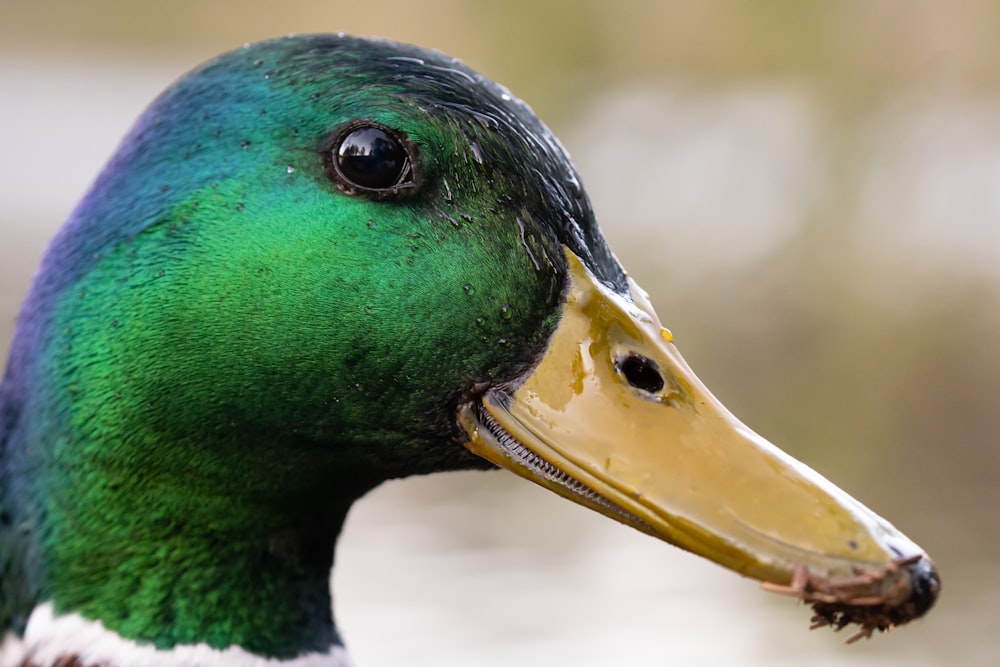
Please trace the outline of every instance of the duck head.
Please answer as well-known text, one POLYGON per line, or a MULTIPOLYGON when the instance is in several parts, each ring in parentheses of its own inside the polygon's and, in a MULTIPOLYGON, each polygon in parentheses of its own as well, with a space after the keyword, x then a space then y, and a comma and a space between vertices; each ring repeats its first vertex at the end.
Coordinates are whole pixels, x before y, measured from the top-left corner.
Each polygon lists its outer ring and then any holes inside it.
POLYGON ((586 195, 564 149, 525 104, 453 59, 412 46, 321 34, 268 41, 227 53, 180 79, 150 106, 52 243, 20 317, 0 398, 0 623, 29 663, 46 666, 69 654, 82 665, 114 663, 99 642, 68 639, 67 622, 102 631, 154 666, 196 650, 290 660, 335 658, 341 644, 331 617, 328 581, 336 538, 350 503, 385 479, 436 471, 501 466, 591 509, 816 604, 820 621, 880 630, 922 615, 938 595, 938 576, 923 551, 884 520, 744 426, 717 401, 687 366, 643 291, 627 275, 602 239, 586 195))

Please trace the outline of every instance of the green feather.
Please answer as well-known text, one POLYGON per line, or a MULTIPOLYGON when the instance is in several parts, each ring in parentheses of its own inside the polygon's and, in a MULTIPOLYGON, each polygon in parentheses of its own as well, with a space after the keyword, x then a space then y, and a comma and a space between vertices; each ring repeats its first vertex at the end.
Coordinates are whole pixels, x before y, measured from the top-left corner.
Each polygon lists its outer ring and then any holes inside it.
POLYGON ((20 631, 34 604, 51 598, 58 612, 77 612, 129 638, 167 647, 180 643, 236 644, 263 655, 285 657, 338 642, 330 614, 328 579, 336 537, 350 503, 382 480, 410 474, 489 465, 463 449, 455 415, 460 400, 517 377, 538 359, 558 321, 567 276, 562 246, 570 247, 606 282, 624 291, 624 275, 604 243, 566 154, 526 106, 456 61, 411 46, 330 36, 307 36, 265 42, 227 54, 182 78, 146 111, 52 245, 20 320, 0 398, 0 624, 20 631), (340 127, 360 119, 391 128, 415 146, 417 187, 396 197, 346 194, 330 177, 330 142, 340 127))

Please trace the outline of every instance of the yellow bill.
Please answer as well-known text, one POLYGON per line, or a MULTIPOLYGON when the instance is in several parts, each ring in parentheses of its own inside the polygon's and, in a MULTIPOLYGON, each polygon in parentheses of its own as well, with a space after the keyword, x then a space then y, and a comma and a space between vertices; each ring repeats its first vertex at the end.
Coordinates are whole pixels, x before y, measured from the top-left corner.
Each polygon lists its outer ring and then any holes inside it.
POLYGON ((489 389, 478 401, 464 405, 459 418, 469 437, 467 447, 477 454, 578 503, 762 582, 771 590, 794 595, 815 604, 817 625, 860 624, 859 638, 925 614, 940 591, 939 577, 924 552, 897 529, 803 464, 787 455, 742 424, 714 397, 689 368, 655 314, 645 293, 630 280, 631 301, 600 284, 573 253, 568 252, 570 283, 562 317, 542 359, 519 386, 489 389))

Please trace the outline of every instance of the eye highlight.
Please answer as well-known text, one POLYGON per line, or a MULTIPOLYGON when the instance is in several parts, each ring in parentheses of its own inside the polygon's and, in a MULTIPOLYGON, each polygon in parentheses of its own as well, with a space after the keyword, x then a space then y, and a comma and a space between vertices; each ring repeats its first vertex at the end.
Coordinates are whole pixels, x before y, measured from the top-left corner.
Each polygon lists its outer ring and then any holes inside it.
POLYGON ((412 143, 391 129, 370 121, 356 121, 347 125, 336 134, 324 153, 328 176, 346 194, 366 193, 381 197, 391 197, 416 187, 416 150, 412 143))
POLYGON ((656 363, 650 359, 635 353, 630 353, 617 361, 616 365, 631 387, 653 394, 663 389, 665 382, 656 363))

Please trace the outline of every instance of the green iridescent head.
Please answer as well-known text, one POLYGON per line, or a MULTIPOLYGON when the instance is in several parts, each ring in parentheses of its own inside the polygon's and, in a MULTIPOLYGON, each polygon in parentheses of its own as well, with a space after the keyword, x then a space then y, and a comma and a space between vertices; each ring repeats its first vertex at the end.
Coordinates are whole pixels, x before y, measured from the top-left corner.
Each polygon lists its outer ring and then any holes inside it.
MULTIPOLYGON (((567 154, 526 105, 456 61, 416 47, 340 36, 303 36, 263 42, 224 55, 181 78, 148 108, 53 242, 22 313, 0 394, 0 627, 24 635, 29 651, 56 651, 32 635, 33 614, 48 604, 58 618, 83 617, 120 637, 164 652, 193 643, 281 658, 328 652, 340 643, 332 620, 328 580, 337 535, 351 502, 385 479, 433 471, 502 466, 606 515, 822 605, 822 617, 877 630, 924 614, 938 592, 937 575, 919 548, 881 519, 735 421, 689 370, 644 296, 609 252, 567 154)), ((95 664, 110 658, 69 647, 95 664)))
MULTIPOLYGON (((312 549, 308 582, 278 582, 294 595, 328 576, 333 542, 348 503, 384 479, 434 470, 490 466, 464 449, 456 415, 459 403, 490 385, 513 380, 535 363, 556 325, 567 275, 563 246, 570 247, 610 283, 623 286, 624 276, 599 235, 588 203, 564 150, 524 104, 455 60, 417 48, 335 35, 272 40, 226 54, 181 79, 150 106, 54 242, 21 320, 4 396, 11 412, 34 416, 12 425, 8 449, 44 441, 46 450, 18 452, 16 466, 51 457, 63 464, 28 482, 28 499, 5 500, 44 515, 44 534, 34 537, 46 563, 22 597, 53 597, 61 609, 80 611, 132 636, 156 636, 163 645, 212 637, 215 610, 167 611, 165 588, 177 589, 172 571, 161 582, 145 575, 152 553, 131 553, 120 542, 173 544, 183 563, 208 540, 257 545, 260 553, 210 567, 273 567, 275 541, 297 551, 312 549)), ((329 617, 327 599, 307 607, 317 620, 275 619, 288 646, 239 630, 223 640, 284 655, 331 638, 314 627, 329 617)), ((3 610, 19 624, 30 607, 10 603, 3 610)))

